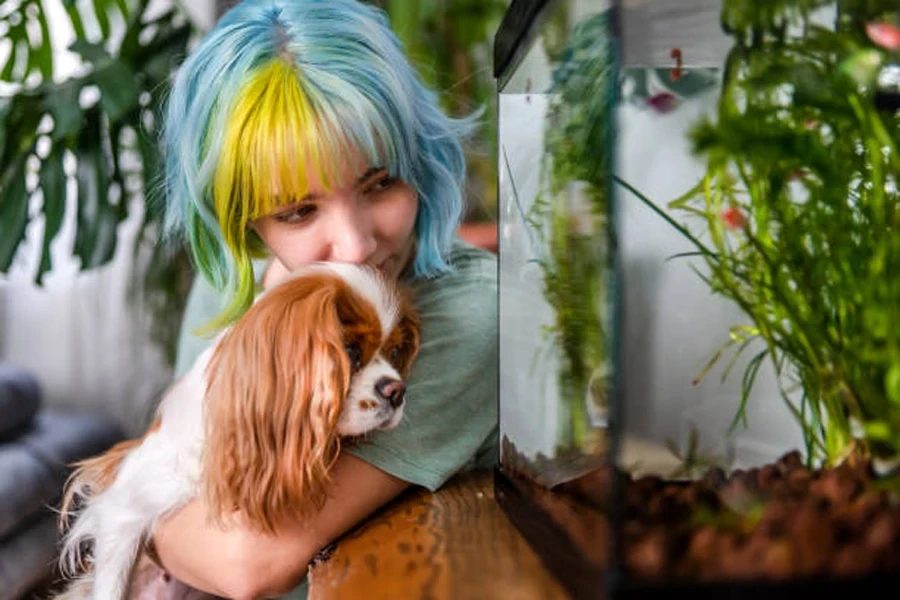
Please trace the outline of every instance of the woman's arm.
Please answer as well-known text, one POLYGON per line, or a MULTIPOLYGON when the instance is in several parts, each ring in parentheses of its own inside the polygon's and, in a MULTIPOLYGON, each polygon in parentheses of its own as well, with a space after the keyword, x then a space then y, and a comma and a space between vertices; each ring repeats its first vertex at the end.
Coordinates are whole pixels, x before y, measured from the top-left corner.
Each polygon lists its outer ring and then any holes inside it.
POLYGON ((402 492, 409 484, 353 456, 344 453, 335 464, 326 504, 315 517, 305 521, 284 523, 276 535, 267 535, 236 526, 224 530, 211 523, 204 502, 197 500, 158 524, 154 538, 154 546, 163 567, 175 577, 196 588, 219 595, 240 600, 273 597, 287 593, 299 584, 306 572, 308 563, 319 550, 402 492))

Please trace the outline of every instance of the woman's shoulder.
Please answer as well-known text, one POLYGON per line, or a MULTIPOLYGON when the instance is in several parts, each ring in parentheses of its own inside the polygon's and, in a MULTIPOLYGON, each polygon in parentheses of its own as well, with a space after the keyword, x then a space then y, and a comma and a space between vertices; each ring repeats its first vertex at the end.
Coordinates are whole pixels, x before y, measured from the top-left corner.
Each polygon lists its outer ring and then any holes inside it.
POLYGON ((496 329, 497 313, 498 276, 496 255, 458 239, 455 240, 448 259, 451 270, 436 277, 414 281, 411 286, 416 304, 426 322, 431 318, 437 318, 442 322, 450 324, 454 319, 496 329))
POLYGON ((456 238, 447 259, 449 270, 435 277, 417 279, 411 282, 411 286, 417 295, 434 296, 452 296, 462 294, 466 295, 471 294, 496 297, 497 290, 498 268, 496 255, 456 238))

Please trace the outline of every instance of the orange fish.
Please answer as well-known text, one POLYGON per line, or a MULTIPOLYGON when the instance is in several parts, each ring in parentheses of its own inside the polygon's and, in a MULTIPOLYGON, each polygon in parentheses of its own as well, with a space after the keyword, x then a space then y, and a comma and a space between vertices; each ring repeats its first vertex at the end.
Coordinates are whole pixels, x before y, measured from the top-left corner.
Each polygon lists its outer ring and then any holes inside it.
POLYGON ((682 50, 679 48, 673 48, 670 52, 670 57, 676 60, 676 67, 670 70, 670 76, 673 81, 676 81, 680 79, 683 73, 683 59, 682 50))
POLYGON ((737 230, 742 229, 747 225, 748 221, 747 217, 738 207, 731 207, 723 210, 721 213, 721 217, 727 228, 731 230, 737 230))
POLYGON ((866 25, 866 31, 870 40, 877 45, 885 49, 893 51, 900 50, 900 27, 886 22, 874 22, 866 25))

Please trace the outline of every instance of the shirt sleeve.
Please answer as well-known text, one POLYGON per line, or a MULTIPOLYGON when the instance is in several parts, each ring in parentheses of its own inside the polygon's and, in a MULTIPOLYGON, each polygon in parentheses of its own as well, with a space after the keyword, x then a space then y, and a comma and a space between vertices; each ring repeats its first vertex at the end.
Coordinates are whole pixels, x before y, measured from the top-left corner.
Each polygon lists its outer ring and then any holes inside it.
POLYGON ((498 409, 498 330, 496 261, 492 258, 478 260, 449 275, 424 283, 414 291, 422 322, 420 351, 409 376, 403 420, 395 429, 370 434, 366 441, 348 449, 349 453, 401 479, 434 491, 456 473, 483 464, 484 449, 496 448, 498 409))
MULTIPOLYGON (((177 379, 188 371, 201 353, 214 341, 217 332, 213 331, 202 335, 197 335, 197 331, 206 326, 227 307, 226 295, 218 291, 201 274, 195 274, 187 299, 176 348, 176 358, 173 376, 177 379)), ((255 281, 259 284, 268 265, 268 259, 255 259, 253 263, 255 281)))
POLYGON ((176 380, 187 372, 201 353, 211 344, 215 335, 215 331, 201 336, 196 334, 197 330, 205 326, 223 310, 225 306, 224 299, 203 276, 195 275, 188 296, 177 343, 174 376, 176 380))

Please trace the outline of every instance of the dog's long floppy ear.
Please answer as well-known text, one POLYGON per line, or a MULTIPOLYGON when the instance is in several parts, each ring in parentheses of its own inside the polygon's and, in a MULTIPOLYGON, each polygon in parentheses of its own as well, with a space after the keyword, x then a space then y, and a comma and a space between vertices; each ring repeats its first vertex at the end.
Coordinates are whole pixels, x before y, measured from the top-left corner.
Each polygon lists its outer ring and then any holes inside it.
POLYGON ((398 325, 398 329, 402 337, 402 343, 400 347, 399 368, 400 374, 404 379, 408 377, 412 364, 419 353, 420 343, 421 319, 412 302, 411 292, 406 291, 400 295, 400 311, 401 317, 398 325))
POLYGON ((250 525, 271 533, 284 518, 301 516, 323 504, 329 470, 340 451, 337 427, 343 402, 349 388, 350 367, 344 347, 337 306, 345 284, 330 275, 314 274, 285 281, 262 296, 230 330, 213 353, 208 369, 206 440, 202 464, 207 499, 214 515, 221 517, 238 508, 250 525))

